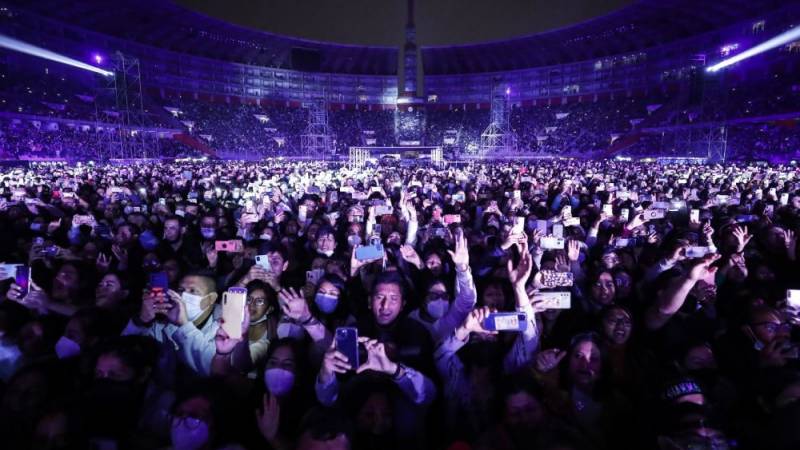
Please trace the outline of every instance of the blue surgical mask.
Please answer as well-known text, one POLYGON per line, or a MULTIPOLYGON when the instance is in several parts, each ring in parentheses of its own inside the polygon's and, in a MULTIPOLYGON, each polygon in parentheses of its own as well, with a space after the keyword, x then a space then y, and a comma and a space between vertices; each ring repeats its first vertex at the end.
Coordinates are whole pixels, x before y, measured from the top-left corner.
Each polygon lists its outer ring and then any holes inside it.
POLYGON ((204 227, 200 229, 202 237, 206 239, 213 239, 215 236, 215 229, 213 228, 206 228, 204 227))
POLYGON ((433 300, 428 302, 426 306, 426 310, 429 315, 435 319, 439 319, 445 315, 449 308, 449 302, 446 300, 433 300))
POLYGON ((55 345, 55 352, 59 359, 65 359, 80 355, 80 345, 71 339, 65 336, 61 336, 55 345))
POLYGON ((295 380, 295 376, 293 372, 282 368, 270 368, 265 371, 265 384, 268 391, 272 394, 280 397, 286 395, 292 390, 295 380))
POLYGON ((338 303, 338 297, 325 294, 321 293, 317 293, 315 297, 315 302, 318 307, 320 311, 326 314, 331 314, 336 310, 338 303))
POLYGON ((173 419, 173 423, 171 427, 171 441, 175 450, 195 450, 203 447, 209 441, 209 431, 208 426, 204 421, 189 417, 179 419, 173 419), (187 423, 191 421, 191 425, 187 423))

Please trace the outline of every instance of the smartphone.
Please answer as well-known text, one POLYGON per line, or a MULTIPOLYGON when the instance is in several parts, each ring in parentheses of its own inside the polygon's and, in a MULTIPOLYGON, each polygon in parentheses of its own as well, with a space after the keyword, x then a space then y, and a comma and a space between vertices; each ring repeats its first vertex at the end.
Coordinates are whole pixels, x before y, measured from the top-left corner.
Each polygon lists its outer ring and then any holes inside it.
POLYGON ((379 205, 375 207, 375 215, 378 216, 390 215, 393 214, 393 207, 388 205, 382 204, 384 205, 379 205))
POLYGON ((374 224, 372 228, 372 232, 373 236, 380 236, 382 232, 382 228, 381 224, 374 224))
POLYGON ((659 209, 648 209, 643 212, 645 220, 654 220, 661 219, 665 218, 666 214, 665 210, 659 209))
POLYGON ((561 292, 541 292, 536 295, 542 299, 542 306, 548 309, 571 309, 571 292, 561 292))
POLYGON ((523 312, 496 312, 490 314, 485 320, 482 327, 488 331, 524 331, 527 327, 527 315, 523 312))
POLYGON ((16 267, 15 282, 20 288, 21 294, 21 298, 25 296, 30 292, 31 272, 30 267, 26 265, 19 265, 16 267))
POLYGON ((307 211, 307 207, 304 205, 300 205, 298 208, 298 219, 301 223, 306 221, 307 211))
POLYGON ((705 256, 711 252, 709 248, 710 247, 691 246, 686 249, 686 256, 689 258, 701 258, 705 256))
POLYGON ((764 213, 765 215, 770 217, 773 216, 774 210, 774 205, 773 205, 769 204, 771 205, 766 205, 764 209, 764 213))
POLYGON ((315 269, 306 272, 306 281, 312 284, 317 285, 319 281, 325 273, 324 269, 315 269))
POLYGON ((229 240, 227 241, 215 241, 215 250, 219 252, 240 253, 243 251, 242 245, 241 241, 237 240, 229 240))
POLYGON ((156 272, 150 274, 149 279, 149 287, 151 291, 156 292, 160 292, 165 293, 168 289, 168 277, 166 272, 156 272))
POLYGON ((381 243, 374 243, 376 244, 365 246, 361 246, 357 247, 355 253, 356 259, 360 261, 364 261, 383 258, 384 254, 384 249, 381 243))
POLYGON ((693 223, 700 223, 700 210, 698 209, 692 209, 690 212, 690 222, 693 223))
POLYGON ((516 199, 520 199, 521 197, 521 191, 519 190, 514 190, 513 193, 513 198, 516 199))
POLYGON ((17 264, 0 264, 0 271, 5 275, 0 280, 7 279, 16 279, 17 268, 21 265, 17 264))
POLYGON ((434 227, 432 233, 433 236, 436 237, 445 238, 447 233, 447 232, 446 228, 442 227, 434 227))
POLYGON ((542 278, 542 283, 546 288, 561 287, 568 287, 573 285, 574 281, 574 275, 570 272, 563 272, 547 270, 541 270, 542 278))
POLYGON ((443 217, 445 225, 449 225, 453 223, 461 223, 461 216, 457 214, 448 214, 443 217))
POLYGON ((736 216, 735 221, 738 223, 745 223, 758 221, 758 216, 752 215, 740 215, 736 216))
POLYGON ((536 223, 536 228, 543 236, 547 235, 548 229, 548 224, 547 220, 537 220, 536 223))
POLYGON ((613 244, 615 248, 623 248, 627 247, 632 246, 635 244, 635 240, 631 239, 623 238, 618 238, 614 239, 614 244, 613 244))
POLYGON ((223 320, 220 326, 232 338, 237 338, 242 336, 243 332, 243 326, 244 314, 246 305, 247 289, 240 287, 232 287, 222 294, 222 316, 223 320))
POLYGON ((779 200, 780 204, 784 206, 788 204, 789 198, 789 194, 787 193, 782 193, 779 200))
POLYGON ((794 289, 787 290, 786 298, 787 304, 791 307, 796 309, 800 308, 800 290, 794 289))
POLYGON ((602 209, 603 213, 610 217, 613 217, 613 205, 609 204, 603 204, 602 209))
POLYGON ((563 238, 563 225, 561 224, 554 224, 552 230, 552 236, 556 238, 563 238))
POLYGON ((549 250, 564 249, 565 244, 565 240, 560 237, 550 236, 546 236, 541 238, 540 244, 542 249, 549 250))
POLYGON ((349 327, 341 327, 336 329, 335 334, 335 340, 336 350, 346 357, 350 366, 354 369, 360 367, 358 347, 358 332, 357 328, 349 327))
POLYGON ((563 221, 563 226, 567 227, 574 226, 579 226, 580 224, 580 219, 576 217, 572 217, 563 221))
POLYGON ((625 222, 629 221, 630 214, 630 210, 626 208, 621 210, 620 215, 621 219, 625 222))
POLYGON ((266 255, 259 255, 255 256, 255 264, 260 266, 264 268, 267 272, 271 271, 271 268, 268 256, 266 255))
POLYGON ((517 217, 512 218, 514 222, 511 230, 511 234, 519 234, 524 232, 525 220, 525 219, 526 218, 517 216, 517 217))

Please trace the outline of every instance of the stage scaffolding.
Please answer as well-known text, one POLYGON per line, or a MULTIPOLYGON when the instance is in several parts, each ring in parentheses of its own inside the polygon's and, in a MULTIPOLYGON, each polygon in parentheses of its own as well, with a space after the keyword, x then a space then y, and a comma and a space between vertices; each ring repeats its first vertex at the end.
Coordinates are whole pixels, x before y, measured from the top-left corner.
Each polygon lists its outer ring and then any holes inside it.
POLYGON ((504 88, 498 85, 493 89, 492 96, 490 119, 490 123, 481 135, 479 150, 482 156, 486 156, 487 153, 513 153, 516 149, 516 137, 511 128, 511 123, 510 119, 511 111, 508 96, 504 88))
POLYGON ((313 99, 308 105, 304 105, 308 110, 308 123, 304 133, 300 136, 301 140, 301 152, 305 156, 326 158, 331 155, 333 148, 333 141, 328 119, 327 102, 324 97, 313 99))
POLYGON ((145 131, 148 127, 147 117, 145 111, 140 64, 138 59, 116 51, 109 59, 114 76, 98 76, 95 102, 97 127, 103 129, 101 135, 105 142, 101 146, 103 154, 97 155, 101 159, 129 159, 158 157, 160 153, 157 132, 145 131))

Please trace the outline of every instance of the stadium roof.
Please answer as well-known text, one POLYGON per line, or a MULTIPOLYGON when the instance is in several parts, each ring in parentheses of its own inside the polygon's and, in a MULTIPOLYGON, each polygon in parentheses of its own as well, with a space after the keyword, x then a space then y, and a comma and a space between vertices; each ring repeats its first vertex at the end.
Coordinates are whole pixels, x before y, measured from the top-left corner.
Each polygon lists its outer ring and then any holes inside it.
MULTIPOLYGON (((6 0, 9 5, 79 27, 171 50, 213 58, 258 65, 324 72, 360 74, 397 75, 398 49, 391 47, 374 47, 320 42, 268 33, 238 26, 191 11, 168 0, 115 0, 112 4, 107 0, 6 0)), ((430 75, 493 72, 521 69, 586 60, 639 51, 751 19, 800 2, 779 0, 642 0, 610 14, 557 30, 503 41, 458 46, 422 47, 422 56, 425 73, 430 75)))

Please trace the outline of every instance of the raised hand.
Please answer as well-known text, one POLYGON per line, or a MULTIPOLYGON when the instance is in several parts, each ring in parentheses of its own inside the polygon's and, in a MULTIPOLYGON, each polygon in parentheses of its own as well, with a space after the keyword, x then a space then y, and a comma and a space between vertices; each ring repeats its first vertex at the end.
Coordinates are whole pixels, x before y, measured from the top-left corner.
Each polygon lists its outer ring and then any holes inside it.
POLYGON ((178 326, 182 326, 188 322, 188 316, 185 305, 180 295, 176 291, 169 290, 167 294, 171 307, 167 310, 166 315, 169 322, 178 326))
POLYGON ((497 332, 486 330, 483 326, 486 319, 491 313, 496 311, 488 307, 483 307, 475 309, 469 313, 463 323, 456 331, 456 337, 464 342, 467 339, 470 333, 474 333, 490 335, 497 334, 497 332))
POLYGON ((157 314, 162 314, 166 315, 168 311, 172 308, 172 304, 168 300, 164 292, 155 292, 151 290, 145 290, 143 294, 141 307, 140 308, 139 318, 142 323, 147 324, 151 322, 155 319, 157 314))
POLYGON ((98 253, 96 260, 96 267, 99 273, 107 273, 110 267, 111 261, 111 257, 103 253, 98 253))
POLYGON ((749 234, 747 226, 735 226, 732 231, 733 236, 737 239, 737 253, 744 251, 745 247, 749 243, 753 236, 749 234))
POLYGON ((717 267, 711 267, 711 265, 720 258, 720 254, 709 254, 695 262, 689 271, 688 276, 694 282, 712 277, 717 272, 717 267))
POLYGON ((564 358, 568 352, 557 349, 550 349, 539 352, 536 357, 535 366, 536 370, 541 373, 547 373, 555 369, 564 358))
POLYGON ((575 240, 569 240, 567 244, 567 256, 570 262, 577 262, 579 258, 580 254, 580 249, 581 247, 579 241, 575 240))
POLYGON ((262 408, 260 411, 256 410, 256 417, 259 430, 263 437, 269 442, 274 442, 277 438, 280 421, 280 405, 276 397, 268 393, 264 394, 262 402, 262 408))
POLYGON ((533 262, 531 254, 527 251, 526 251, 521 254, 520 259, 516 267, 514 267, 510 258, 507 263, 507 269, 511 283, 516 287, 524 286, 527 282, 532 270, 533 262))
POLYGON ((455 237, 455 251, 447 250, 455 266, 458 271, 464 271, 468 269, 469 265, 469 258, 468 243, 463 231, 459 227, 455 237))
POLYGON ((367 361, 357 369, 357 373, 361 373, 368 370, 371 370, 391 375, 394 374, 397 369, 397 364, 393 362, 386 356, 384 344, 376 340, 365 337, 359 337, 359 343, 363 344, 367 351, 367 361))
POLYGON ((282 289, 278 294, 280 307, 284 314, 289 318, 297 322, 305 322, 311 318, 311 314, 307 302, 303 296, 293 288, 282 289))
POLYGON ((422 262, 419 256, 414 247, 408 244, 404 244, 404 245, 400 247, 400 254, 403 259, 409 263, 415 265, 417 268, 422 269, 422 262))
POLYGON ((320 377, 322 381, 330 381, 336 373, 345 373, 353 369, 353 368, 347 357, 336 349, 336 340, 334 339, 324 356, 320 372, 320 377))

